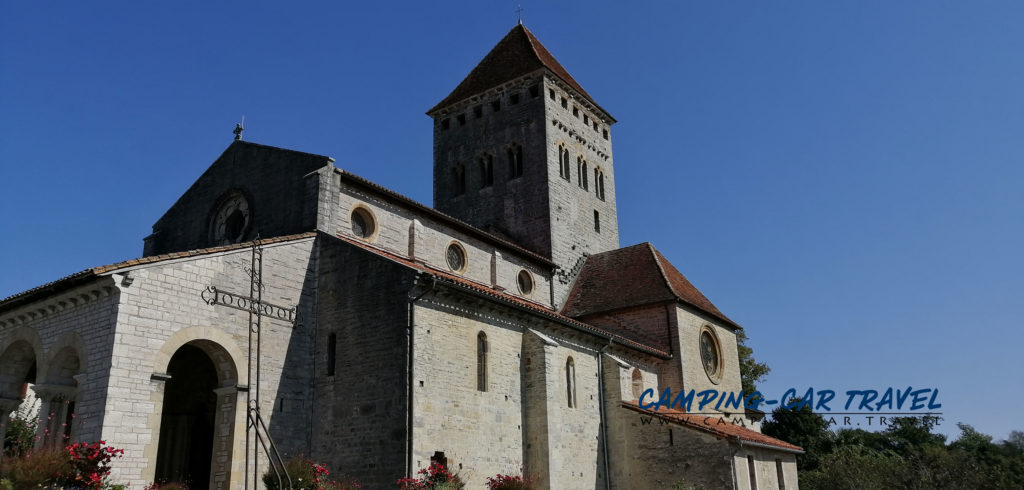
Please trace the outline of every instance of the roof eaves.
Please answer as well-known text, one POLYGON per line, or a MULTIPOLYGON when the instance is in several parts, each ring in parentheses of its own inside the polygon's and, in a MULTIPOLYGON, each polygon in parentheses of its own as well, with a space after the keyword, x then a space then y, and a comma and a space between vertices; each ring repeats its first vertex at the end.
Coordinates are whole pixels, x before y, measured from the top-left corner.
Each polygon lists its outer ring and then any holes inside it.
POLYGON ((397 192, 357 175, 337 167, 333 167, 340 175, 350 181, 394 199, 401 201, 405 204, 418 210, 424 212, 480 239, 520 253, 533 262, 553 269, 557 265, 545 257, 473 226, 460 220, 414 200, 397 192))

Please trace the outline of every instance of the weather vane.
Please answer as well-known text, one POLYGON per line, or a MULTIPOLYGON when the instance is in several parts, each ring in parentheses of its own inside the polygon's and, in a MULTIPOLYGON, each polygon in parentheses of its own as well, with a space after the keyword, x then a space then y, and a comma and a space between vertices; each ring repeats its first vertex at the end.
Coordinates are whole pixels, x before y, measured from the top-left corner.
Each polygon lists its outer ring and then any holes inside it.
POLYGON ((235 136, 233 140, 238 141, 242 139, 242 134, 244 130, 244 116, 242 116, 241 122, 236 124, 235 130, 234 128, 233 133, 235 136))

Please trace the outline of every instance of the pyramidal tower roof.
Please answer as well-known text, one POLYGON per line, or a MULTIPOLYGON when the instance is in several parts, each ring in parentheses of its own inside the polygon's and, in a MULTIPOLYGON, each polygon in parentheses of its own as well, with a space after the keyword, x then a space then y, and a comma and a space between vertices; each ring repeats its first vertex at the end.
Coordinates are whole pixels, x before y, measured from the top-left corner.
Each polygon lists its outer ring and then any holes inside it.
POLYGON ((518 24, 502 39, 492 49, 448 96, 426 113, 431 114, 450 105, 542 68, 546 68, 591 104, 607 114, 569 73, 525 26, 518 24))

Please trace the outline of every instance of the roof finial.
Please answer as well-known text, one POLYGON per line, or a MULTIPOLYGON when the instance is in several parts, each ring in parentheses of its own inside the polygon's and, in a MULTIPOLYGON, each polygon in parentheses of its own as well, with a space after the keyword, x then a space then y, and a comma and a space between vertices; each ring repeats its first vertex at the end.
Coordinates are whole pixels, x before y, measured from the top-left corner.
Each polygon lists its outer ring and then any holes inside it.
POLYGON ((515 10, 517 14, 518 18, 518 25, 522 25, 522 15, 523 8, 519 5, 518 4, 515 10))
POLYGON ((244 115, 243 115, 240 123, 237 123, 235 128, 232 133, 235 135, 234 140, 238 141, 242 139, 242 134, 244 130, 244 115))

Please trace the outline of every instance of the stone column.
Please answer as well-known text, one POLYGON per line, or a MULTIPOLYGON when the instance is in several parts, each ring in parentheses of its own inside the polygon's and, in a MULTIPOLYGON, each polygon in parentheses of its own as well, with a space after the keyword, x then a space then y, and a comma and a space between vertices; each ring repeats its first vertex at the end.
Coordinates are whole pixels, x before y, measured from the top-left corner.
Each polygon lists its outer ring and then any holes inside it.
MULTIPOLYGON (((0 398, 0 446, 5 438, 8 424, 10 420, 10 415, 19 407, 23 400, 19 399, 4 398, 0 398)), ((2 462, 3 452, 2 448, 0 448, 0 462, 2 462)))
POLYGON ((37 447, 50 447, 64 444, 63 436, 70 427, 66 427, 70 404, 74 402, 77 388, 73 386, 61 385, 37 385, 32 386, 37 396, 41 401, 40 416, 40 422, 37 428, 37 447))

